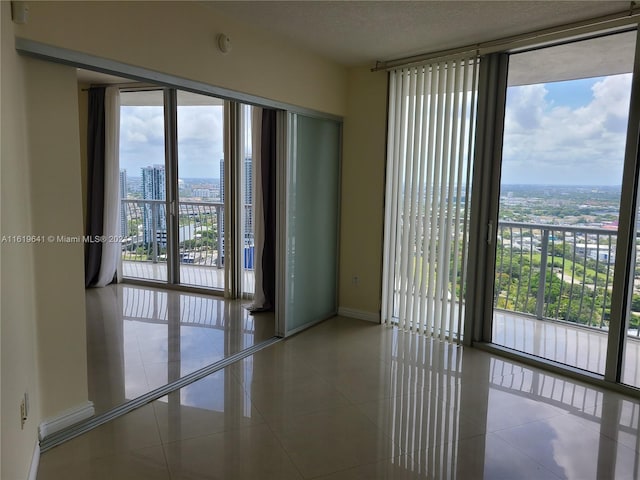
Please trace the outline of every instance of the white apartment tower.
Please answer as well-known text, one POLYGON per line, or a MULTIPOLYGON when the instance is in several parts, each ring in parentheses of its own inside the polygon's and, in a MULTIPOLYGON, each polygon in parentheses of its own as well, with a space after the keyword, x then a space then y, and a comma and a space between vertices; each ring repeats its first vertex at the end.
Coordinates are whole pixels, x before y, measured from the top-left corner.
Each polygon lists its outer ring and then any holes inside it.
MULTIPOLYGON (((162 243, 166 237, 167 224, 166 226, 165 204, 159 202, 154 205, 150 203, 145 203, 143 212, 144 234, 144 242, 148 244, 153 242, 154 238, 153 232, 155 226, 155 238, 162 243)), ((166 200, 165 177, 165 168, 161 165, 154 165, 142 168, 142 196, 143 200, 166 200)))

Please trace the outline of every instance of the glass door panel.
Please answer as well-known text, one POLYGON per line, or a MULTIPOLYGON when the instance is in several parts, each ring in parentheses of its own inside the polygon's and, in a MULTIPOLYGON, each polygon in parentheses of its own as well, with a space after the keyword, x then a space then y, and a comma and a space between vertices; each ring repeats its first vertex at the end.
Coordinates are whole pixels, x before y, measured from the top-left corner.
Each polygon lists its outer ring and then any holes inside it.
POLYGON ((336 313, 337 305, 337 243, 339 204, 340 140, 341 124, 335 121, 292 114, 289 135, 289 150, 287 171, 286 250, 285 285, 285 336, 301 330, 336 313))
POLYGON ((640 209, 636 206, 637 211, 635 215, 635 227, 636 233, 633 248, 635 255, 633 255, 633 264, 630 273, 630 281, 632 285, 631 298, 629 301, 629 307, 626 313, 626 321, 623 329, 625 336, 623 359, 621 374, 621 382, 640 389, 640 244, 638 235, 640 230, 640 209))
POLYGON ((497 344, 599 374, 605 371, 621 190, 636 33, 628 32, 517 54, 510 56, 506 105, 497 236, 492 341, 497 344))
POLYGON ((178 252, 181 284, 222 290, 224 286, 224 181, 224 148, 223 144, 224 132, 224 102, 217 98, 178 90, 177 97, 178 172, 178 252))
POLYGON ((253 110, 251 106, 242 104, 240 108, 240 133, 241 142, 240 158, 242 165, 240 170, 241 178, 241 193, 242 203, 241 207, 242 243, 242 295, 249 298, 255 293, 255 264, 256 260, 255 235, 256 222, 262 220, 256 217, 255 201, 256 181, 261 181, 256 163, 256 156, 252 155, 253 148, 252 114, 253 110))
MULTIPOLYGON (((634 268, 630 273, 633 280, 633 288, 632 297, 630 303, 630 310, 627 312, 626 333, 622 369, 621 382, 640 389, 640 249, 637 235, 636 233, 634 268)), ((640 216, 637 216, 636 222, 640 222, 640 216)))
POLYGON ((122 261, 123 276, 148 280, 167 281, 167 226, 164 125, 164 102, 162 89, 151 91, 141 91, 121 92, 120 123, 120 183, 121 199, 120 210, 121 232, 123 236, 122 261))

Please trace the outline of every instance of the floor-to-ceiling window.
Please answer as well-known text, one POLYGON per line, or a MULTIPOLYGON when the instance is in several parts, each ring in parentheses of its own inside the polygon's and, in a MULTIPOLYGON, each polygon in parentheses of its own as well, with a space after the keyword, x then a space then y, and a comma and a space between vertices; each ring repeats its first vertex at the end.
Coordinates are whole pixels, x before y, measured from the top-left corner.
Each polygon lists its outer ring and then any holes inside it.
POLYGON ((605 373, 613 280, 618 273, 615 265, 623 169, 635 46, 635 31, 509 55, 496 244, 495 284, 493 294, 492 342, 497 344, 601 375, 605 373))
POLYGON ((166 235, 167 231, 164 108, 163 90, 120 92, 120 187, 121 197, 120 212, 121 234, 123 238, 122 270, 123 276, 149 280, 167 281, 167 262, 166 235))
POLYGON ((240 195, 225 195, 225 161, 229 154, 225 152, 225 134, 232 126, 225 121, 225 101, 215 97, 177 90, 159 89, 130 89, 121 93, 120 187, 121 193, 120 217, 123 239, 122 269, 124 277, 219 290, 225 290, 225 248, 225 231, 234 225, 230 220, 225 221, 225 202, 238 211, 238 220, 243 226, 243 243, 236 255, 243 258, 241 271, 235 273, 245 295, 253 293, 254 275, 253 219, 252 209, 254 180, 252 173, 251 140, 251 106, 242 105, 243 120, 233 125, 233 135, 239 139, 236 143, 240 148, 233 150, 233 160, 242 166, 238 168, 240 195))
POLYGON ((478 231, 486 234, 475 243, 489 253, 487 263, 477 263, 478 271, 485 270, 485 276, 477 275, 475 288, 487 308, 481 309, 474 332, 475 339, 578 374, 616 384, 638 387, 639 344, 638 334, 637 226, 639 94, 636 28, 596 33, 492 56, 486 60, 495 64, 493 77, 488 74, 480 80, 490 84, 487 100, 495 116, 480 143, 488 147, 476 157, 486 166, 474 180, 491 187, 477 198, 486 200, 488 215, 476 210, 478 231), (484 285, 476 285, 484 277, 484 285))
POLYGON ((388 150, 382 320, 444 338, 464 337, 465 343, 480 343, 601 380, 639 387, 640 270, 637 266, 638 170, 639 82, 637 78, 637 29, 623 26, 614 31, 597 32, 535 45, 499 51, 493 44, 485 56, 480 50, 478 89, 455 89, 459 59, 438 57, 435 63, 396 69, 390 72, 388 150), (452 143, 460 134, 460 107, 470 91, 478 92, 476 133, 471 143, 452 143), (471 153, 468 166, 452 166, 451 159, 463 151, 463 144, 471 153), (457 183, 458 168, 469 168, 469 183, 457 183), (466 229, 470 232, 468 251, 465 241, 466 229), (450 215, 462 206, 461 215, 450 215))
POLYGON ((193 286, 224 289, 224 241, 224 194, 222 186, 224 158, 224 102, 217 98, 181 91, 177 91, 177 99, 178 203, 178 248, 180 277, 180 283, 193 286))

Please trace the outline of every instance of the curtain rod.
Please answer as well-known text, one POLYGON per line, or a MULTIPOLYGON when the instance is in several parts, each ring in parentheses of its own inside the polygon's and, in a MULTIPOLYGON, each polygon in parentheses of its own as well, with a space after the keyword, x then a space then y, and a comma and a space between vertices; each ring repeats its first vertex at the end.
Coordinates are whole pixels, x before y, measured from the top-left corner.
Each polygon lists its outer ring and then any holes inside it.
POLYGON ((578 36, 609 28, 621 28, 638 22, 640 15, 640 8, 632 0, 629 9, 604 16, 589 19, 560 26, 552 27, 490 41, 467 45, 462 47, 410 56, 387 61, 377 61, 375 66, 370 70, 373 72, 396 69, 394 68, 415 66, 436 60, 440 60, 463 54, 485 54, 529 46, 547 41, 551 41, 571 34, 578 36))

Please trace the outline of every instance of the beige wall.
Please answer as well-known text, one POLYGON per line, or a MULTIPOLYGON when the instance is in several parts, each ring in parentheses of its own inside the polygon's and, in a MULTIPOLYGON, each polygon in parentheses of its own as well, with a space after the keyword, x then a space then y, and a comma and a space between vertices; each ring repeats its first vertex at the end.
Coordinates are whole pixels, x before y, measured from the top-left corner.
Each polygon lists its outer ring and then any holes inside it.
MULTIPOLYGON (((2 380, 1 401, 1 464, 0 478, 8 480, 21 480, 27 478, 32 453, 37 441, 37 428, 41 418, 38 381, 36 323, 35 303, 36 299, 33 263, 34 249, 32 245, 5 243, 0 244, 0 286, 1 292, 0 325, 0 376, 2 380), (31 412, 23 430, 20 425, 19 406, 25 392, 29 392, 31 412)), ((0 80, 0 235, 23 235, 31 233, 31 217, 29 151, 27 142, 26 95, 24 86, 26 77, 24 61, 15 54, 9 2, 0 2, 1 31, 0 80)))
MULTIPOLYGON (((1 169, 2 203, 0 218, 4 234, 80 235, 82 231, 83 180, 80 132, 84 99, 79 97, 73 68, 20 58, 14 52, 13 35, 19 36, 227 88, 338 115, 345 115, 342 199, 340 278, 340 306, 370 312, 379 312, 383 209, 386 96, 386 74, 372 74, 366 69, 346 69, 271 36, 217 15, 215 11, 196 3, 156 3, 30 2, 29 24, 17 27, 8 20, 9 2, 0 2, 2 10, 2 165, 1 169), (227 57, 216 51, 214 38, 222 30, 233 39, 233 50, 227 57), (353 275, 361 279, 357 286, 351 282, 353 275)), ((2 357, 2 479, 25 478, 40 421, 87 400, 82 246, 78 244, 49 244, 32 247, 3 245, 0 254, 2 281, 1 353, 2 357), (19 429, 18 404, 24 390, 31 394, 32 414, 24 431, 19 429)))
POLYGON ((213 9, 189 2, 136 3, 100 2, 33 2, 30 7, 30 19, 28 25, 17 27, 18 35, 35 40, 197 80, 214 85, 344 116, 345 120, 340 274, 340 306, 370 312, 379 312, 380 302, 386 107, 386 73, 370 73, 366 68, 348 70, 295 47, 264 32, 250 28, 217 14, 213 9), (214 39, 216 34, 223 31, 232 37, 233 51, 225 56, 216 50, 214 39), (351 281, 354 276, 360 277, 357 285, 351 281), (171 31, 179 31, 181 35, 166 35, 171 31), (92 23, 91 18, 101 19, 92 23))
POLYGON ((36 305, 42 412, 44 418, 57 415, 69 408, 84 404, 87 400, 84 271, 84 248, 81 242, 73 243, 58 241, 57 236, 81 237, 83 232, 80 146, 78 123, 78 102, 76 73, 74 68, 36 60, 26 59, 27 123, 30 150, 32 226, 34 233, 56 239, 37 246, 34 250, 36 305))
POLYGON ((230 89, 338 115, 345 114, 346 98, 346 69, 321 57, 300 49, 292 42, 278 39, 265 32, 248 27, 219 14, 213 9, 198 2, 29 2, 29 23, 16 28, 17 34, 22 37, 73 50, 77 50, 98 56, 230 89), (233 50, 224 56, 216 47, 216 35, 223 32, 231 37, 233 50))
POLYGON ((0 334, 1 343, 2 409, 2 479, 15 480, 27 478, 40 422, 65 410, 85 403, 87 398, 85 320, 83 273, 83 248, 81 244, 60 244, 46 240, 47 235, 82 235, 77 83, 75 69, 19 57, 15 52, 9 2, 0 2, 2 24, 0 158, 1 203, 0 220, 2 235, 45 235, 43 242, 30 245, 3 243, 0 250, 2 292, 0 334), (24 429, 20 429, 19 404, 25 392, 30 393, 30 413, 24 429))
POLYGON ((349 71, 347 112, 344 125, 342 192, 339 303, 340 307, 378 314, 380 310, 382 245, 384 212, 383 200, 384 196, 387 92, 387 76, 385 72, 372 73, 366 68, 354 68, 349 71), (354 284, 353 277, 359 277, 359 282, 354 284))

